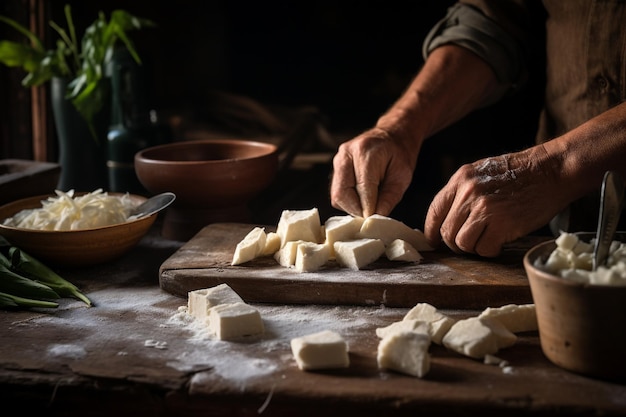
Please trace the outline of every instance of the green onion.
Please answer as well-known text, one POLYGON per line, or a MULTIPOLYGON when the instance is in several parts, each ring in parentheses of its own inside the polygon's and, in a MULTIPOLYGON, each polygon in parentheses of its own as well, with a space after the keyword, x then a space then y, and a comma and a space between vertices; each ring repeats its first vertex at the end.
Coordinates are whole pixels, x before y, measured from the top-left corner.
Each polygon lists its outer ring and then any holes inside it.
POLYGON ((61 297, 49 286, 39 282, 27 278, 14 272, 3 265, 0 265, 0 291, 20 297, 28 298, 47 299, 57 299, 61 297))
POLYGON ((43 308, 57 308, 59 304, 55 302, 20 297, 10 294, 0 292, 0 308, 18 308, 22 307, 43 308))
POLYGON ((93 306, 91 300, 85 295, 74 285, 59 275, 41 262, 14 246, 9 249, 10 264, 12 265, 13 270, 31 278, 31 279, 49 287, 62 297, 71 297, 82 301, 89 306, 93 306))

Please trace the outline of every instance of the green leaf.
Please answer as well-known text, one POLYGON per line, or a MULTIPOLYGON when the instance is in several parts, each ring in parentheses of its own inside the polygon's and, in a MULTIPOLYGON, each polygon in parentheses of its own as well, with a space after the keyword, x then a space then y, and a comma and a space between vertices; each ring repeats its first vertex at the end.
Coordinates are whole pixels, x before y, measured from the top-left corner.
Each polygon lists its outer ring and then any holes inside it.
POLYGON ((15 295, 0 292, 0 308, 7 309, 16 309, 21 307, 28 308, 56 308, 60 305, 56 302, 41 300, 33 299, 15 296, 15 295))
POLYGON ((40 261, 16 247, 11 247, 9 253, 11 264, 15 270, 51 288, 61 296, 68 296, 82 301, 90 307, 93 303, 74 285, 63 278, 40 261))
POLYGON ((41 41, 29 30, 8 17, 0 16, 0 21, 10 25, 24 35, 30 42, 31 46, 5 41, 0 42, 0 62, 8 66, 22 67, 27 73, 21 84, 27 87, 40 85, 55 77, 69 77, 73 80, 68 86, 68 97, 87 123, 93 137, 97 139, 93 122, 96 114, 101 110, 107 100, 109 92, 104 82, 104 70, 112 58, 114 49, 118 43, 123 44, 138 64, 142 62, 128 34, 129 31, 156 26, 151 20, 137 17, 123 10, 114 10, 108 21, 104 13, 100 12, 92 24, 87 27, 79 43, 76 33, 70 5, 66 4, 64 8, 67 28, 65 28, 51 20, 50 25, 60 37, 56 42, 56 49, 46 51, 41 41))
POLYGON ((21 297, 43 299, 57 299, 61 297, 52 289, 49 286, 25 277, 14 272, 5 266, 0 264, 0 292, 4 292, 10 294, 21 297))

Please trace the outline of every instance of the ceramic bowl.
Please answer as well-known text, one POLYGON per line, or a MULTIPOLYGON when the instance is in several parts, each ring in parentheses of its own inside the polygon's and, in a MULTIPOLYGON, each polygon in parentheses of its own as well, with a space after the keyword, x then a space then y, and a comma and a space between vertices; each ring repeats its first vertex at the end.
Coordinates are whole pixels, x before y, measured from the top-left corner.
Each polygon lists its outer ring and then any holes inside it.
MULTIPOLYGON (((546 357, 556 365, 567 370, 584 375, 609 380, 626 380, 626 361, 623 356, 626 351, 626 287, 585 284, 572 281, 543 271, 535 266, 535 260, 540 259, 543 264, 556 246, 555 240, 550 240, 531 248, 526 254, 523 260, 536 310, 541 347, 546 357)), ((593 234, 578 234, 582 240, 589 242, 593 234)))
MULTIPOLYGON (((83 230, 61 231, 45 231, 11 227, 3 225, 4 219, 11 217, 21 210, 41 207, 41 202, 52 195, 42 195, 19 200, 0 206, 0 235, 7 239, 11 244, 19 248, 47 265, 63 267, 81 267, 94 265, 113 260, 121 256, 133 248, 149 230, 157 218, 158 213, 139 219, 119 224, 83 230)), ((137 195, 130 195, 133 203, 140 204, 147 198, 137 195)), ((107 193, 111 195, 120 195, 117 193, 107 193)))
POLYGON ((251 200, 269 186, 275 178, 279 163, 277 145, 265 142, 240 139, 204 139, 173 142, 144 149, 135 155, 135 168, 138 179, 149 192, 155 194, 166 191, 174 192, 178 198, 166 211, 162 233, 165 237, 186 241, 207 224, 222 221, 245 222, 249 220, 248 205, 251 200))

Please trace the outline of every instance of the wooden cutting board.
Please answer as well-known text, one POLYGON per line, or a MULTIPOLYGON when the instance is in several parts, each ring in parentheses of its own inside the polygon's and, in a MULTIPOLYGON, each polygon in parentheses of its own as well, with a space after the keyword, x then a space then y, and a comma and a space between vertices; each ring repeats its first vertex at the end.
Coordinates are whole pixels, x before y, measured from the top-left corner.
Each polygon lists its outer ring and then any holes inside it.
MULTIPOLYGON (((256 225, 235 223, 216 223, 206 226, 161 265, 159 275, 161 289, 186 298, 189 291, 227 283, 247 302, 254 303, 260 302, 293 304, 384 305, 391 307, 411 307, 420 302, 426 302, 440 308, 482 309, 511 303, 518 304, 532 303, 532 297, 522 261, 525 253, 531 246, 547 238, 529 237, 508 245, 500 257, 493 259, 457 255, 445 249, 422 253, 424 259, 420 264, 392 262, 382 258, 363 270, 353 271, 331 262, 318 272, 302 273, 281 266, 271 257, 259 258, 242 265, 230 266, 236 245, 256 225)), ((274 226, 264 226, 267 232, 275 230, 274 226)))

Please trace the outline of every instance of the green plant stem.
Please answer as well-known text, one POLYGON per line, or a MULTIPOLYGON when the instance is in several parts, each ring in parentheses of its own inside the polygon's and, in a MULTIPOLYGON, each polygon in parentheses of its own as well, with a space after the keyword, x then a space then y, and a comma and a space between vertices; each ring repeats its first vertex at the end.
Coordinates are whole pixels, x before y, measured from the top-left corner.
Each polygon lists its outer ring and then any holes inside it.
POLYGON ((0 292, 0 308, 18 308, 22 307, 33 308, 58 308, 59 304, 55 302, 42 300, 33 299, 21 297, 6 293, 0 292))
POLYGON ((15 270, 51 288, 62 297, 71 297, 82 301, 89 306, 93 306, 91 300, 85 295, 74 285, 59 275, 40 261, 24 252, 16 247, 9 248, 9 255, 11 264, 15 270))

